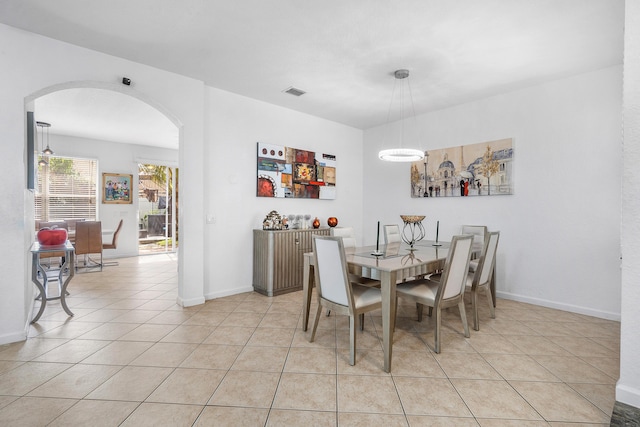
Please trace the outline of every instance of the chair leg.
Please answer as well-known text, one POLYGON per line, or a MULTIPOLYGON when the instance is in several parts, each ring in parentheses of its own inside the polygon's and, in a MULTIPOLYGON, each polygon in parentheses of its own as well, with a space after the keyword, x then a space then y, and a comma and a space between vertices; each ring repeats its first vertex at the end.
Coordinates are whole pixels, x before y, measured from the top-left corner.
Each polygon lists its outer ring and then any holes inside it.
POLYGON ((429 307, 428 312, 428 316, 430 317, 432 316, 433 308, 434 307, 429 307))
MULTIPOLYGON (((418 322, 421 322, 423 317, 423 308, 424 308, 423 304, 417 303, 416 304, 417 311, 418 317, 418 322)), ((429 315, 431 315, 431 311, 430 310, 429 315)), ((431 310, 431 307, 428 309, 431 310)))
POLYGON ((364 331, 364 313, 361 313, 359 316, 360 330, 363 331, 364 331))
MULTIPOLYGON (((435 308, 435 324, 436 322, 434 335, 435 337, 435 349, 434 347, 435 352, 439 354, 440 352, 440 339, 441 317, 441 310, 439 306, 435 308)), ((431 311, 432 307, 430 307, 431 311)))
POLYGON ((490 286, 485 286, 484 288, 489 304, 491 318, 495 319, 495 308, 493 304, 493 298, 490 286))
POLYGON ((350 362, 349 362, 351 366, 355 365, 355 359, 356 337, 356 316, 350 316, 350 320, 349 318, 350 324, 350 362))
POLYGON ((309 342, 313 342, 315 339, 316 332, 320 316, 322 312, 322 306, 319 305, 317 309, 315 318, 314 319, 314 323, 313 325, 309 342))
POLYGON ((477 331, 479 331, 479 316, 478 312, 477 293, 477 288, 471 290, 472 315, 473 317, 473 329, 477 331))
POLYGON ((461 298, 458 304, 459 309, 462 322, 464 330, 464 336, 467 338, 471 337, 470 336, 469 328, 466 315, 466 312, 463 299, 461 298))
POLYGON ((326 316, 329 317, 331 313, 331 311, 332 310, 328 309, 326 311, 326 316))

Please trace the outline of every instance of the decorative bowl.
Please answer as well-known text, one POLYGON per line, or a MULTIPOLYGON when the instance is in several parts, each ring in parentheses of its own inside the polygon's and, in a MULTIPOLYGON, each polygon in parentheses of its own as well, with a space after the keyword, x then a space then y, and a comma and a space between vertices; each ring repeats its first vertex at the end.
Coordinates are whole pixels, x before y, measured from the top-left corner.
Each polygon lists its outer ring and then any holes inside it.
POLYGON ((57 246, 61 245, 65 243, 67 239, 67 230, 63 228, 50 228, 46 227, 39 230, 37 234, 37 238, 40 245, 45 246, 57 246))
POLYGON ((401 219, 406 223, 418 223, 422 221, 427 216, 421 215, 400 215, 401 219))

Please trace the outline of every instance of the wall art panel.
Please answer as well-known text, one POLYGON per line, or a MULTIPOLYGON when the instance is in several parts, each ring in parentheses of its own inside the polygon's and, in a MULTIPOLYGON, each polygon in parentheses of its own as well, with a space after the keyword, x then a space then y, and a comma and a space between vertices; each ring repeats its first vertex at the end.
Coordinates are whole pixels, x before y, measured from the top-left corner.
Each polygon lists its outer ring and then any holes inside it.
POLYGON ((336 156, 325 153, 318 153, 306 150, 258 142, 257 147, 257 197, 293 198, 328 199, 336 199, 336 156))
POLYGON ((514 193, 513 176, 513 138, 440 149, 428 150, 424 160, 411 164, 411 197, 415 198, 430 197, 455 197, 509 195, 514 193))

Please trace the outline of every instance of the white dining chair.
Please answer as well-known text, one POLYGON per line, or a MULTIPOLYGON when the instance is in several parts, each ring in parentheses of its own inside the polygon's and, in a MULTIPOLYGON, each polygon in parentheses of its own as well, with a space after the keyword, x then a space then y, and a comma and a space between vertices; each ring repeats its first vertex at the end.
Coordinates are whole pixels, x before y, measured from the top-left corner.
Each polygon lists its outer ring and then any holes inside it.
POLYGON ((487 226, 477 225, 462 225, 461 234, 469 234, 473 235, 473 244, 479 244, 477 243, 483 244, 487 234, 488 230, 487 226))
POLYGON ((385 244, 398 243, 402 242, 402 238, 400 232, 398 224, 390 224, 388 225, 384 225, 384 240, 385 244))
MULTIPOLYGON (((330 235, 333 236, 342 238, 343 246, 346 252, 353 252, 357 246, 357 243, 354 230, 352 227, 341 227, 339 228, 335 227, 330 230, 330 235)), ((361 276, 361 272, 354 268, 349 270, 350 280, 366 286, 380 286, 380 281, 375 279, 366 278, 361 276)))
MULTIPOLYGON (((479 225, 462 225, 461 234, 465 235, 469 234, 473 236, 473 249, 479 251, 483 248, 486 238, 489 229, 485 226, 479 225)), ((470 271, 475 272, 478 266, 478 260, 473 258, 470 262, 470 271)))
POLYGON ((354 248, 356 247, 356 241, 355 232, 352 227, 334 227, 330 229, 330 235, 333 236, 342 237, 343 241, 343 245, 345 249, 354 248))
MULTIPOLYGON (((357 243, 354 229, 351 227, 334 227, 330 229, 330 236, 341 237, 343 242, 343 246, 346 251, 350 251, 355 250, 357 243)), ((365 278, 360 275, 361 271, 357 271, 354 269, 350 269, 349 272, 351 281, 367 286, 380 286, 380 281, 375 279, 365 278)), ((330 316, 331 310, 328 309, 325 315, 330 316)))
POLYGON ((319 305, 316 314, 309 342, 314 341, 321 312, 323 307, 329 309, 338 314, 348 315, 350 322, 350 357, 349 361, 350 365, 355 365, 356 333, 356 328, 358 320, 362 330, 364 326, 364 313, 381 308, 382 299, 380 289, 363 285, 350 281, 346 262, 343 242, 341 237, 313 235, 314 268, 315 280, 319 305))
POLYGON ((478 260, 478 264, 476 270, 467 274, 466 285, 466 290, 470 292, 471 296, 473 320, 473 329, 479 331, 478 296, 478 290, 483 289, 486 295, 489 305, 491 318, 495 318, 495 310, 490 286, 493 274, 494 274, 497 249, 499 238, 499 232, 488 232, 486 238, 481 255, 478 260))
POLYGON ((473 239, 471 235, 453 236, 442 274, 433 275, 423 279, 408 281, 397 285, 397 297, 405 298, 414 301, 418 307, 418 322, 422 321, 423 306, 428 306, 430 315, 435 310, 435 342, 434 351, 440 354, 441 338, 441 309, 458 305, 464 330, 464 337, 470 337, 463 298, 469 266, 473 239))

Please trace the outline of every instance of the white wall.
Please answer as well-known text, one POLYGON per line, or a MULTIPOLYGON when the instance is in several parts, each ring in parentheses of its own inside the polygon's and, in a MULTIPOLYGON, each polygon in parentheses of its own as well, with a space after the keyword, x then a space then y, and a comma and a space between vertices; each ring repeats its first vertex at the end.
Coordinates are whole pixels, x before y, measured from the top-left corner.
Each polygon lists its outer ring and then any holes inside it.
POLYGON ((206 226, 205 279, 205 294, 208 299, 252 289, 252 229, 261 228, 264 217, 273 209, 282 214, 308 214, 319 217, 325 227, 328 216, 337 216, 340 225, 355 227, 361 237, 363 190, 362 179, 362 131, 332 122, 209 87, 207 93, 208 116, 206 159, 208 164, 205 180, 206 213, 216 221, 206 226), (256 198, 257 142, 262 142, 333 154, 337 157, 337 196, 335 200, 256 198))
POLYGON ((638 182, 640 182, 640 118, 640 46, 640 2, 626 1, 624 68, 624 157, 622 203, 622 222, 620 231, 622 240, 622 310, 620 377, 616 389, 616 400, 640 408, 640 365, 638 361, 640 353, 640 339, 638 339, 640 328, 640 201, 638 195, 638 182))
POLYGON ((179 256, 180 296, 185 306, 203 302, 203 188, 204 83, 189 78, 64 43, 0 24, 0 138, 0 156, 3 160, 0 178, 6 185, 3 191, 4 202, 0 206, 0 216, 6 229, 4 236, 9 245, 0 245, 0 268, 3 274, 0 286, 0 344, 25 339, 34 289, 30 284, 30 258, 28 250, 33 238, 33 201, 26 187, 26 123, 25 106, 35 98, 57 88, 88 86, 125 92, 148 103, 167 115, 181 130, 180 153, 181 183, 180 202, 190 209, 180 209, 181 237, 182 244, 179 256), (120 85, 122 75, 131 78, 133 83, 131 87, 120 85))
POLYGON ((499 296, 606 318, 620 319, 620 269, 621 139, 621 67, 613 67, 435 112, 417 117, 424 137, 422 149, 433 149, 514 137, 514 166, 515 194, 510 196, 410 199, 409 165, 381 162, 376 155, 383 146, 384 127, 367 130, 365 134, 364 207, 365 234, 369 243, 375 242, 375 226, 377 219, 387 223, 400 223, 399 214, 423 214, 429 238, 434 238, 436 220, 440 221, 440 238, 459 233, 462 224, 485 224, 492 230, 501 230, 497 264, 497 287, 499 296))
POLYGON ((178 151, 134 144, 128 144, 51 134, 50 138, 51 146, 55 151, 55 155, 59 156, 78 157, 98 160, 98 182, 101 183, 102 172, 129 174, 133 174, 132 193, 133 197, 132 204, 102 204, 101 184, 97 196, 97 214, 103 228, 115 230, 120 219, 124 220, 122 229, 119 235, 117 249, 104 251, 104 258, 114 258, 138 255, 138 220, 139 216, 137 172, 140 159, 153 160, 158 164, 178 164, 178 151))

